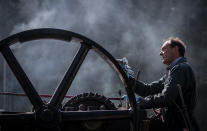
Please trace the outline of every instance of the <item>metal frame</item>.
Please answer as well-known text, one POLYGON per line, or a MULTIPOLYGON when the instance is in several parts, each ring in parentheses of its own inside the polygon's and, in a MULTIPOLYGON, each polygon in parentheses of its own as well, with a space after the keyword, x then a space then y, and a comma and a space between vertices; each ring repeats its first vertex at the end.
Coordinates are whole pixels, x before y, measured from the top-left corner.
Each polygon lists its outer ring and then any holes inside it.
POLYGON ((13 35, 1 41, 0 42, 0 50, 14 74, 17 79, 21 85, 25 93, 34 107, 34 112, 17 114, 0 114, 0 123, 6 122, 28 122, 32 123, 36 122, 40 128, 56 128, 63 122, 67 121, 92 120, 99 120, 124 119, 129 118, 131 121, 131 130, 134 131, 138 129, 137 125, 138 121, 137 106, 133 90, 130 84, 127 76, 119 64, 113 56, 101 46, 95 42, 79 34, 74 33, 69 31, 58 29, 46 28, 41 29, 35 29, 22 32, 13 35), (93 50, 99 54, 118 74, 123 83, 126 90, 131 108, 129 110, 125 110, 119 111, 120 110, 106 111, 86 111, 82 112, 70 111, 62 111, 58 108, 61 103, 76 75, 79 69, 87 54, 91 50, 93 50), (9 46, 18 42, 22 43, 40 39, 54 39, 66 41, 70 42, 72 40, 78 40, 81 45, 80 49, 75 56, 73 62, 69 67, 60 83, 56 89, 50 100, 47 104, 44 103, 29 79, 12 52, 9 46))

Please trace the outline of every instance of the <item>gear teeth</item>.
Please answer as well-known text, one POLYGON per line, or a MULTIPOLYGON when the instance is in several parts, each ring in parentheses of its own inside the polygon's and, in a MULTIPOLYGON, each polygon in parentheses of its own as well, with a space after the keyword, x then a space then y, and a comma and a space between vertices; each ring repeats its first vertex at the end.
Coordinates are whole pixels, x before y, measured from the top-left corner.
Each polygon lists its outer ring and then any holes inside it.
POLYGON ((94 94, 90 92, 89 95, 89 97, 94 97, 94 94))
POLYGON ((84 97, 88 97, 88 93, 84 93, 84 95, 83 93, 84 97))
POLYGON ((62 109, 62 110, 66 110, 70 108, 72 109, 73 107, 74 111, 83 110, 82 107, 78 107, 82 104, 86 106, 86 107, 90 106, 95 108, 92 109, 91 107, 91 110, 97 109, 100 110, 116 110, 116 108, 114 104, 115 103, 112 103, 109 99, 102 95, 100 95, 97 93, 87 92, 89 93, 83 93, 76 96, 67 101, 64 105, 62 109))

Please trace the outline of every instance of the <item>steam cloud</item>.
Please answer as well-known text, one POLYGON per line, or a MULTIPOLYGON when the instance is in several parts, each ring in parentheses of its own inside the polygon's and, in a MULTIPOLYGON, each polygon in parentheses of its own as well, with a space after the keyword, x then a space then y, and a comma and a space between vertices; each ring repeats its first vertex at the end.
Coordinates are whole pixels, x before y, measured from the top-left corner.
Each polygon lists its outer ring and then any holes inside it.
MULTIPOLYGON (((166 0, 150 1, 144 1, 140 0, 134 1, 133 0, 125 1, 116 0, 110 1, 98 0, 94 1, 86 0, 61 0, 57 1, 53 0, 36 1, 20 0, 16 2, 11 2, 16 8, 18 15, 11 17, 11 20, 18 21, 9 29, 10 35, 24 30, 38 28, 57 28, 67 30, 81 34, 97 42, 112 54, 116 58, 127 57, 130 65, 135 72, 139 69, 143 70, 140 79, 146 82, 150 82, 158 79, 165 72, 164 70, 165 66, 161 63, 159 52, 162 41, 170 36, 177 36, 184 40, 188 46, 187 55, 190 59, 190 62, 194 62, 194 51, 193 49, 196 45, 190 41, 190 39, 184 37, 184 33, 189 27, 191 23, 189 21, 195 20, 198 10, 198 1, 193 1, 189 4, 184 1, 166 0)), ((58 84, 71 61, 79 46, 77 43, 71 43, 67 44, 64 42, 49 40, 42 40, 26 44, 19 48, 17 46, 13 47, 13 51, 22 65, 28 75, 37 89, 39 93, 52 93, 58 84)), ((78 94, 87 91, 97 92, 109 96, 117 96, 117 90, 122 88, 117 77, 105 62, 93 52, 90 52, 82 66, 70 89, 68 94, 78 94)), ((20 88, 16 89, 13 87, 19 86, 17 81, 11 76, 12 72, 8 72, 8 81, 13 81, 8 84, 11 91, 20 91, 20 88)), ((2 6, 6 2, 1 2, 2 6)), ((1 11, 0 15, 3 15, 1 11)))

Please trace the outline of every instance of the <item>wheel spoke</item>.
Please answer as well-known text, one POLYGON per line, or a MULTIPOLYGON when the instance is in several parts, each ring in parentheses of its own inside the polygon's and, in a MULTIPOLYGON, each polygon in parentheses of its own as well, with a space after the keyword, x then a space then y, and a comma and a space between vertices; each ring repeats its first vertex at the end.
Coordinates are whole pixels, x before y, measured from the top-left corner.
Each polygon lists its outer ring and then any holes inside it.
POLYGON ((58 106, 62 101, 74 79, 79 69, 87 54, 90 48, 91 47, 89 47, 85 44, 81 44, 81 46, 73 61, 63 78, 59 85, 56 89, 52 97, 49 102, 49 104, 56 105, 58 106))
POLYGON ((26 114, 8 114, 0 115, 0 123, 12 121, 16 121, 22 123, 24 123, 20 121, 36 121, 39 127, 46 127, 43 125, 47 124, 52 127, 58 127, 60 123, 59 122, 75 121, 94 120, 126 119, 130 119, 131 123, 131 130, 136 131, 138 128, 138 119, 136 101, 134 96, 134 92, 129 81, 127 76, 119 64, 112 55, 97 43, 81 35, 68 31, 56 29, 47 29, 38 29, 21 32, 11 36, 1 41, 0 42, 0 50, 5 58, 8 64, 31 102, 35 109, 35 113, 31 115, 26 114), (122 82, 126 88, 127 95, 129 96, 129 102, 132 110, 117 110, 83 111, 59 111, 59 106, 64 98, 74 79, 78 71, 88 52, 91 47, 106 61, 107 61, 112 68, 118 73, 120 78, 122 82), (9 47, 9 45, 15 44, 17 41, 21 43, 38 39, 47 39, 47 38, 67 41, 71 41, 71 38, 79 38, 77 39, 83 41, 86 43, 81 42, 81 47, 75 57, 72 63, 69 68, 66 72, 63 78, 53 94, 51 100, 45 105, 34 88, 31 82, 24 71, 21 67, 16 58, 9 47), (55 125, 53 126, 53 120, 55 120, 55 125))
POLYGON ((132 111, 130 110, 103 110, 105 111, 101 110, 96 110, 98 111, 63 111, 61 112, 62 116, 62 121, 71 121, 92 120, 102 120, 119 119, 130 119, 132 116, 132 111))
POLYGON ((34 107, 36 109, 40 107, 40 106, 44 104, 43 103, 40 97, 37 92, 33 86, 31 82, 24 71, 23 70, 16 58, 9 47, 7 46, 5 46, 5 47, 1 49, 1 51, 7 62, 9 66, 13 72, 23 89, 30 101, 34 107))

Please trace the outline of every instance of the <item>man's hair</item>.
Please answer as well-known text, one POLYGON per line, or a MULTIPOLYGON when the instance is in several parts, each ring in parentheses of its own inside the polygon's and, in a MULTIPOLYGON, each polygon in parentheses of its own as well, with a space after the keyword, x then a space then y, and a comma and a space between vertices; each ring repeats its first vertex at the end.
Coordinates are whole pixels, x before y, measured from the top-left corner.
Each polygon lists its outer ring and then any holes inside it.
POLYGON ((176 46, 178 47, 178 49, 180 56, 184 57, 185 52, 186 48, 186 46, 183 41, 182 41, 177 37, 169 37, 168 39, 170 42, 171 49, 172 48, 176 46))

